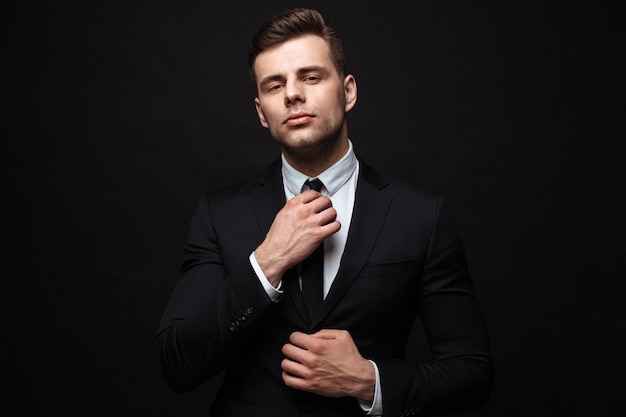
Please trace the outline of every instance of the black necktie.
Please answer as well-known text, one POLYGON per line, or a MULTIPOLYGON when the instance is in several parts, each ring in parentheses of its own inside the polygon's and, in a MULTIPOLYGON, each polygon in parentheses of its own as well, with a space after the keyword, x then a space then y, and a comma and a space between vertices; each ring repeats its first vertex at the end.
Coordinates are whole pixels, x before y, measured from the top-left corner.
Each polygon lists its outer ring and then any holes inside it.
MULTIPOLYGON (((305 304, 311 320, 321 305, 323 300, 323 241, 309 257, 302 262, 302 292, 305 304)), ((307 180, 306 184, 313 190, 320 192, 323 184, 318 178, 311 180, 307 180)))

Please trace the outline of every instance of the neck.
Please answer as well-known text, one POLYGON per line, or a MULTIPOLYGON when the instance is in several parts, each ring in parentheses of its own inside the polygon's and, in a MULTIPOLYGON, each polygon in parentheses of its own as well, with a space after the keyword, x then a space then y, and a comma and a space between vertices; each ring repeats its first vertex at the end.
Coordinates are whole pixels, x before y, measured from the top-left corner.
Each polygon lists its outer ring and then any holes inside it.
POLYGON ((287 149, 283 148, 283 154, 291 166, 306 175, 312 178, 316 177, 341 159, 347 152, 349 147, 347 138, 341 141, 331 148, 309 150, 311 151, 304 154, 301 152, 291 152, 287 149))

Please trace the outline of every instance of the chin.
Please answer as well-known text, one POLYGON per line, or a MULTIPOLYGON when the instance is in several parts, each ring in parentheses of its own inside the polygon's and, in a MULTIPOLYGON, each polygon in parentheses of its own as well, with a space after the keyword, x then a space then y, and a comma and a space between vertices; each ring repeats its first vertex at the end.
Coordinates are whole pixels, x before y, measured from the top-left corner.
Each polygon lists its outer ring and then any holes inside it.
POLYGON ((299 135, 298 137, 284 138, 277 141, 284 147, 296 151, 301 150, 314 149, 320 146, 325 141, 317 137, 313 137, 310 135, 299 135))

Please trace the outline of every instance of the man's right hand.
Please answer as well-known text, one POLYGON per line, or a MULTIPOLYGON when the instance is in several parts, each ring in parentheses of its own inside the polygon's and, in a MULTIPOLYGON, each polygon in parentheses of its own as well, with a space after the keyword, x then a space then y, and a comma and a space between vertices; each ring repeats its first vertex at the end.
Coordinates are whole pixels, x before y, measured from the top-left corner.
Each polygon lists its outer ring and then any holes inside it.
POLYGON ((255 251, 254 255, 263 272, 271 284, 276 287, 280 281, 285 271, 307 258, 322 242, 325 238, 337 232, 341 227, 340 222, 336 220, 336 211, 332 206, 330 198, 310 189, 289 200, 276 216, 265 239, 255 251))

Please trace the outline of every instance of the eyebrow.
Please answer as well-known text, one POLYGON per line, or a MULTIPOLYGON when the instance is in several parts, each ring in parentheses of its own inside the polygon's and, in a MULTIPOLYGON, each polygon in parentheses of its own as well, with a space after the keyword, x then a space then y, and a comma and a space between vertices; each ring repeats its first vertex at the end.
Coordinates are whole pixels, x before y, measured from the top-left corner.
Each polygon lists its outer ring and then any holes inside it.
POLYGON ((321 72, 325 74, 326 74, 330 71, 324 66, 313 65, 313 66, 304 67, 300 69, 296 72, 300 75, 311 72, 321 72))
MULTIPOLYGON (((325 75, 329 73, 329 70, 324 66, 314 65, 303 67, 297 70, 297 74, 300 76, 312 72, 319 72, 325 75)), ((271 82, 276 81, 283 80, 285 77, 279 74, 276 74, 265 77, 259 83, 260 86, 263 86, 271 82)))

